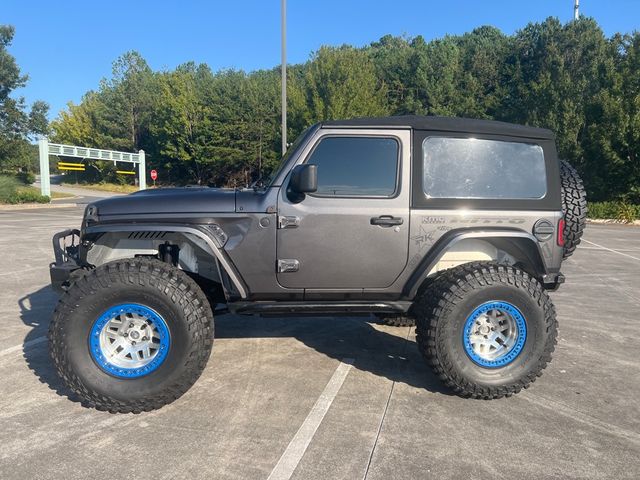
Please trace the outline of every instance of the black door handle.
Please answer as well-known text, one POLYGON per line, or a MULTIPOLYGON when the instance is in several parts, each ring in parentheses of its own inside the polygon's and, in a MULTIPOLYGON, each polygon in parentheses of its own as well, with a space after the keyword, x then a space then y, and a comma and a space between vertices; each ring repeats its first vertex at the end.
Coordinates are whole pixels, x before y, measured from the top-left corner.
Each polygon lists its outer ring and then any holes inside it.
POLYGON ((399 217, 394 217, 390 215, 385 215, 377 217, 372 217, 370 220, 371 225, 376 225, 385 227, 401 225, 403 224, 403 219, 399 217))

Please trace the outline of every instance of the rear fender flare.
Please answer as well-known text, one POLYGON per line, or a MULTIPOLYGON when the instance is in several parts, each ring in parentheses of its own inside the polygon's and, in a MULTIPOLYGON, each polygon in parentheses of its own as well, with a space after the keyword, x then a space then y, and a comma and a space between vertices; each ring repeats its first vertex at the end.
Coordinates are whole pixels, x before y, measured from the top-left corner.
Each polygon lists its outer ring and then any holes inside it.
POLYGON ((410 299, 415 298, 420 288, 432 270, 445 253, 455 245, 464 240, 472 239, 483 240, 508 253, 522 262, 527 272, 536 278, 540 280, 548 273, 539 244, 534 236, 524 231, 515 229, 495 229, 466 230, 452 230, 438 240, 412 273, 403 290, 403 296, 410 299))

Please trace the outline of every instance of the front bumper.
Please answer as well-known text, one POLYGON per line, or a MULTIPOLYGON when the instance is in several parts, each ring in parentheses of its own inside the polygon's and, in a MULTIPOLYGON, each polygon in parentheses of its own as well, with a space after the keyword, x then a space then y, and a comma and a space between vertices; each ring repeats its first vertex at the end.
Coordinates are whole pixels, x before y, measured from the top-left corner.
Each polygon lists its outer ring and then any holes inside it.
POLYGON ((76 229, 68 229, 54 235, 52 240, 55 260, 50 266, 51 285, 54 290, 61 293, 68 287, 83 270, 79 262, 80 231, 76 229))

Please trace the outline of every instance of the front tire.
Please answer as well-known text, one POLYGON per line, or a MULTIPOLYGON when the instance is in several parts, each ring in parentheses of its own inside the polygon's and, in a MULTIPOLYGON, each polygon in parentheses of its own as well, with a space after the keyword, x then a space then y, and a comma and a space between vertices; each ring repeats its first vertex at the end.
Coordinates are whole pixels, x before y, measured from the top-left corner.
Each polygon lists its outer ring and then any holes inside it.
POLYGON ((417 301, 415 306, 417 342, 421 353, 440 378, 457 394, 464 397, 491 399, 509 396, 526 388, 538 377, 551 359, 557 336, 557 322, 553 305, 540 283, 525 272, 516 268, 488 262, 476 262, 456 267, 443 273, 417 301))
POLYGON ((213 314, 205 295, 195 282, 182 271, 160 261, 136 258, 108 263, 89 272, 70 286, 58 303, 49 330, 50 355, 59 375, 84 405, 111 412, 136 413, 160 408, 178 398, 192 386, 203 371, 211 352, 213 336, 213 314))

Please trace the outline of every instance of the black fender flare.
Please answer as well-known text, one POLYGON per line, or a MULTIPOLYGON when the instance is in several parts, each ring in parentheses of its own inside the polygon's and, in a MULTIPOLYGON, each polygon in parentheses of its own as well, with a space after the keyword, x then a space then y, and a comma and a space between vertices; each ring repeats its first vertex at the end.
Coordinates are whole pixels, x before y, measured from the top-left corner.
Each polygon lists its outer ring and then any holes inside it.
POLYGON ((214 224, 200 225, 158 224, 153 225, 147 224, 110 224, 108 225, 99 225, 86 227, 83 233, 83 237, 103 233, 132 232, 152 232, 185 233, 192 234, 203 240, 210 248, 221 268, 225 271, 233 285, 242 299, 247 299, 249 295, 249 289, 224 249, 225 238, 214 234, 221 232, 220 226, 214 224))
POLYGON ((473 239, 484 240, 500 249, 526 261, 526 271, 536 278, 543 281, 548 272, 539 243, 533 235, 522 230, 502 228, 495 229, 484 228, 482 229, 459 229, 449 231, 438 240, 414 270, 406 284, 403 290, 403 297, 411 299, 415 298, 421 286, 430 272, 440 259, 451 247, 464 240, 473 239))

